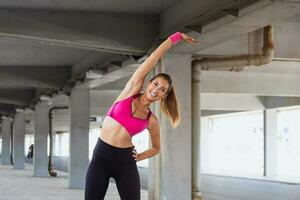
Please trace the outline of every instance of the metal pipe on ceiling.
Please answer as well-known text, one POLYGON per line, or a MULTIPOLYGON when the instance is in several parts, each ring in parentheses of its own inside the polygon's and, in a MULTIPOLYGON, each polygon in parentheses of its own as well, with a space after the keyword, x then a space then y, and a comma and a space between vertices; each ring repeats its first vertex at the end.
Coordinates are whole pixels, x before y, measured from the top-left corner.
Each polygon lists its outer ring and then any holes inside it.
POLYGON ((262 53, 253 55, 247 54, 249 55, 241 55, 226 57, 208 58, 204 58, 196 59, 192 61, 193 70, 195 71, 206 70, 218 70, 223 69, 231 71, 241 71, 247 66, 261 66, 267 64, 271 62, 274 56, 273 33, 273 28, 270 24, 269 26, 263 28, 263 44, 262 53))

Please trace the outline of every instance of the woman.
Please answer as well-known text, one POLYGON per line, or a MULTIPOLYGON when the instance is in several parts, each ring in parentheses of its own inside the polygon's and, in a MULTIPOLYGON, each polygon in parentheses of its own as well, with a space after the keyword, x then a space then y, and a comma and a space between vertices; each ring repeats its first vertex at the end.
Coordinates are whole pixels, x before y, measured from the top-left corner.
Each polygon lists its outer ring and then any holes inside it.
POLYGON ((180 118, 175 92, 169 75, 162 73, 157 75, 150 80, 144 93, 140 94, 146 76, 153 68, 159 59, 174 45, 181 40, 183 40, 191 44, 195 44, 196 40, 182 33, 177 32, 164 41, 137 69, 111 107, 108 112, 102 126, 102 131, 94 150, 93 156, 87 172, 86 179, 85 200, 103 200, 109 183, 109 178, 115 178, 117 189, 122 200, 140 200, 140 182, 136 162, 145 159, 149 158, 159 153, 160 149, 160 142, 159 123, 157 118, 149 109, 150 104, 156 101, 160 101, 162 110, 169 119, 174 129, 178 125, 180 118), (138 154, 134 149, 131 139, 132 137, 147 128, 151 137, 152 148, 138 154))

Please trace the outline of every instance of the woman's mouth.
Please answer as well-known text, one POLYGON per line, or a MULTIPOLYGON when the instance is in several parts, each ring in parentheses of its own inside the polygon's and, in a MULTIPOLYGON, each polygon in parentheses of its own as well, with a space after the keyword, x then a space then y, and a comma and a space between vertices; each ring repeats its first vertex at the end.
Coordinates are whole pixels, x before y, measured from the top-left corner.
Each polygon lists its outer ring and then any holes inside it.
POLYGON ((158 95, 154 94, 151 90, 150 93, 152 97, 156 97, 158 95))

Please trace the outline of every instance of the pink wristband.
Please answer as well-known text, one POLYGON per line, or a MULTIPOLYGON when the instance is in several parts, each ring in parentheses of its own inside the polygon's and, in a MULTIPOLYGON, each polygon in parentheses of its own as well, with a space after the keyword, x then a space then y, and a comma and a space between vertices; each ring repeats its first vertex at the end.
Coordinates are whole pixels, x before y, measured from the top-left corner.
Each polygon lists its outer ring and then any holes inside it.
POLYGON ((168 38, 171 40, 173 45, 174 45, 178 42, 182 40, 183 38, 182 34, 179 32, 177 32, 173 34, 168 38))

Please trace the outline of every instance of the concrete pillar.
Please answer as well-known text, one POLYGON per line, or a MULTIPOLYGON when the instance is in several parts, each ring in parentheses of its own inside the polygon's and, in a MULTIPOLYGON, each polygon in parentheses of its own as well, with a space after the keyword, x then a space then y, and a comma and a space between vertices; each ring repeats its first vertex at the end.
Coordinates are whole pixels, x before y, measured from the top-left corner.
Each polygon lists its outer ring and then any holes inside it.
POLYGON ((2 140, 2 155, 1 164, 4 165, 11 165, 10 159, 10 155, 11 149, 10 151, 11 139, 11 127, 12 119, 4 117, 2 117, 2 124, 1 128, 2 140))
POLYGON ((47 153, 48 149, 47 146, 47 142, 49 127, 49 119, 48 115, 49 111, 49 105, 48 101, 44 101, 37 103, 37 104, 35 108, 35 119, 34 124, 35 128, 34 135, 34 151, 33 166, 33 170, 34 176, 41 177, 47 177, 48 175, 48 157, 47 153))
POLYGON ((24 169, 25 167, 25 154, 24 150, 25 146, 25 113, 22 111, 17 111, 16 115, 15 116, 14 128, 13 141, 13 151, 14 169, 24 169))
MULTIPOLYGON (((149 159, 148 174, 148 200, 160 200, 161 186, 160 188, 161 181, 160 183, 161 177, 161 170, 160 172, 161 166, 161 154, 159 154, 149 159)), ((153 103, 151 109, 152 111, 159 120, 161 119, 160 107, 158 103, 153 103)), ((150 79, 156 74, 162 72, 162 67, 160 63, 158 63, 156 67, 154 69, 149 78, 150 79)), ((149 134, 150 140, 150 146, 151 144, 151 138, 149 134)))
POLYGON ((85 176, 89 161, 89 126, 90 104, 90 97, 89 90, 79 89, 72 89, 70 100, 70 109, 71 114, 70 127, 70 137, 69 170, 69 188, 84 188, 85 184, 85 176))
POLYGON ((266 109, 268 110, 264 110, 264 125, 265 145, 265 168, 264 175, 268 177, 276 177, 277 175, 277 110, 275 109, 266 109))
POLYGON ((201 165, 200 159, 201 157, 200 149, 201 133, 201 113, 200 100, 201 102, 200 93, 200 75, 201 71, 197 71, 193 70, 192 81, 192 199, 195 200, 202 200, 201 195, 202 197, 200 190, 201 184, 200 179, 201 169, 200 171, 201 165))
POLYGON ((167 54, 161 61, 162 66, 164 69, 172 78, 178 101, 180 106, 181 118, 181 124, 174 130, 172 129, 168 120, 163 116, 160 121, 161 129, 161 195, 160 199, 165 200, 170 200, 179 199, 190 200, 192 197, 192 188, 191 184, 192 180, 191 173, 192 175, 192 133, 191 120, 192 122, 191 113, 191 86, 192 82, 191 77, 191 56, 183 54, 167 54))

